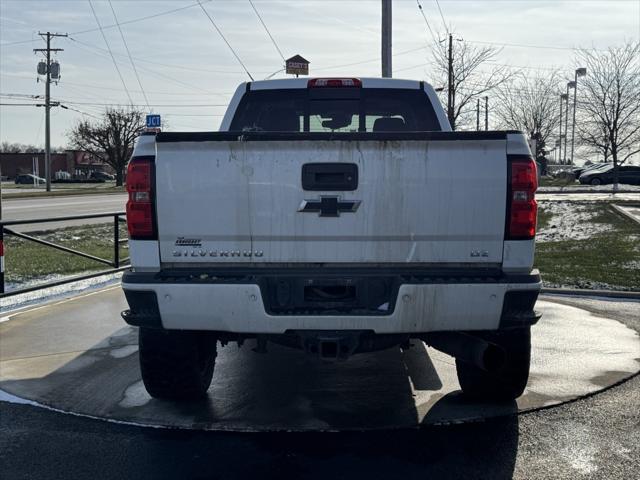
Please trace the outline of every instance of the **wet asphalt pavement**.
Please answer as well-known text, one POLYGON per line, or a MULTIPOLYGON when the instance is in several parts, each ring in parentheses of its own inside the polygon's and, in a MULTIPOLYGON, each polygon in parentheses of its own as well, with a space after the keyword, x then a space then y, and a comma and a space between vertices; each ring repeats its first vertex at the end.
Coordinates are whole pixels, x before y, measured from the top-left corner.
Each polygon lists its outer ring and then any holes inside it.
POLYGON ((590 398, 548 410, 479 423, 383 432, 346 433, 226 433, 164 430, 125 426, 63 415, 22 405, 0 403, 0 467, 4 479, 112 479, 135 478, 235 479, 254 478, 268 479, 299 478, 303 479, 480 478, 601 478, 634 479, 640 469, 640 439, 638 423, 638 396, 640 377, 636 376, 624 384, 590 398))
MULTIPOLYGON (((231 433, 171 430, 135 427, 70 416, 28 406, 0 402, 0 477, 9 479, 32 478, 60 479, 91 478, 279 478, 327 479, 376 478, 637 478, 640 467, 640 377, 636 375, 626 382, 590 397, 556 407, 516 416, 509 416, 478 423, 371 432, 329 433, 231 433)), ((636 330, 640 330, 640 313, 635 302, 596 302, 589 299, 560 299, 561 302, 615 318, 636 330)))

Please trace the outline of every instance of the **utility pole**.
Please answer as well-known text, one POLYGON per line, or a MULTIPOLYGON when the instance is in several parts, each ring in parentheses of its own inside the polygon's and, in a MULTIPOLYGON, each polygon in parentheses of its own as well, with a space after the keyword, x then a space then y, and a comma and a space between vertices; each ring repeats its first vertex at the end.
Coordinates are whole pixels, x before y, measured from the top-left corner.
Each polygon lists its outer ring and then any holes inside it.
POLYGON ((453 130, 455 130, 454 119, 454 104, 453 81, 453 39, 452 34, 449 34, 448 43, 448 93, 447 114, 448 118, 453 130))
POLYGON ((46 188, 47 193, 51 191, 51 171, 50 118, 50 110, 51 106, 50 97, 51 69, 51 52, 56 52, 63 51, 63 49, 57 48, 51 48, 51 39, 55 37, 67 37, 67 34, 60 34, 48 32, 45 33, 39 32, 39 35, 46 39, 47 49, 34 49, 34 52, 44 52, 46 55, 46 69, 45 92, 45 166, 46 188))
POLYGON ((485 101, 485 131, 488 131, 488 96, 486 96, 484 97, 485 101))
POLYGON ((478 97, 477 102, 476 114, 477 119, 476 126, 476 130, 479 131, 480 129, 480 100, 478 97))
POLYGON ((381 49, 382 77, 388 78, 392 78, 392 5, 391 0, 382 0, 382 17, 381 30, 382 28, 381 36, 382 40, 381 49))
POLYGON ((564 94, 560 94, 560 111, 559 134, 559 138, 558 145, 559 149, 558 158, 558 163, 562 164, 561 163, 562 157, 562 132, 563 106, 564 94))

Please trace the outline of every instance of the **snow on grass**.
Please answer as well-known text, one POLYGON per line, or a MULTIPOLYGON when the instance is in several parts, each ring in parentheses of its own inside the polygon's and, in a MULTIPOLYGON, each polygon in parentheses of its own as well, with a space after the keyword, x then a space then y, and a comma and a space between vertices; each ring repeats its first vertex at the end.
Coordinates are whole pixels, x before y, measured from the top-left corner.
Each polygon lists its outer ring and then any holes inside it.
MULTIPOLYGON (((123 274, 119 272, 117 273, 103 275, 70 283, 7 297, 0 299, 0 312, 6 313, 12 310, 53 300, 72 296, 118 284, 123 274)), ((67 275, 53 276, 53 274, 49 280, 68 277, 67 275)), ((9 317, 1 317, 0 323, 11 318, 9 317)), ((23 283, 18 286, 24 289, 27 285, 23 283)))
MULTIPOLYGON (((610 192, 614 191, 614 186, 610 184, 600 185, 596 186, 590 185, 584 185, 576 183, 565 185, 556 185, 540 186, 537 192, 540 193, 567 192, 574 190, 582 190, 595 193, 604 192, 610 192)), ((617 191, 625 191, 640 192, 640 185, 619 184, 617 191)))
POLYGON ((543 225, 536 234, 536 241, 540 243, 555 241, 572 240, 582 240, 590 238, 595 234, 604 232, 609 229, 609 225, 605 223, 596 223, 592 221, 600 214, 593 203, 587 202, 581 203, 557 201, 540 201, 539 206, 541 213, 547 216, 543 225))
MULTIPOLYGON (((13 289, 26 286, 35 282, 51 281, 66 277, 109 269, 108 265, 86 258, 62 251, 24 239, 15 237, 11 235, 5 235, 4 239, 5 255, 5 282, 13 289)), ((110 261, 114 254, 113 224, 94 224, 74 227, 61 228, 50 231, 30 232, 31 236, 110 261)), ((120 260, 128 256, 128 244, 121 244, 119 250, 120 260)), ((120 238, 126 238, 125 225, 120 225, 120 238)))
POLYGON ((640 264, 640 231, 636 223, 613 209, 609 202, 589 202, 541 201, 539 213, 539 232, 536 238, 536 250, 535 265, 541 272, 544 286, 610 290, 640 290, 640 276, 637 271, 640 264))

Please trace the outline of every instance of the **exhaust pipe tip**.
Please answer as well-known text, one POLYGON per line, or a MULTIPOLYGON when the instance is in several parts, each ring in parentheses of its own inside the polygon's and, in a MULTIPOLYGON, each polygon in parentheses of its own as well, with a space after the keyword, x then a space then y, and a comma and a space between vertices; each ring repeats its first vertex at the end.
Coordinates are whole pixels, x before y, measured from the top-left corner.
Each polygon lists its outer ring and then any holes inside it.
POLYGON ((423 339, 426 343, 444 353, 452 356, 457 359, 474 365, 488 372, 496 372, 504 368, 507 361, 507 355, 505 350, 498 345, 489 342, 475 335, 459 332, 434 332, 426 335, 423 339))

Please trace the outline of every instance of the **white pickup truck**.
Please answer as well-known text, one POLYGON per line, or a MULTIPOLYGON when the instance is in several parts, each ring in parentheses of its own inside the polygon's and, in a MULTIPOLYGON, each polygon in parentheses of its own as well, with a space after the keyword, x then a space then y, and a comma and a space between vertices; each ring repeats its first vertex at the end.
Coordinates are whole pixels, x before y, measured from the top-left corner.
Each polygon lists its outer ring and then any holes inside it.
POLYGON ((536 217, 537 169, 523 134, 510 131, 452 132, 432 86, 420 81, 372 78, 296 79, 243 82, 234 95, 218 132, 167 132, 140 136, 129 164, 127 216, 132 269, 123 276, 122 284, 130 309, 122 313, 126 322, 139 328, 139 354, 143 381, 151 396, 181 400, 205 395, 212 380, 217 344, 255 342, 255 351, 266 352, 269 341, 300 349, 323 360, 343 360, 354 354, 389 348, 406 348, 414 338, 455 357, 459 381, 464 394, 485 399, 513 399, 522 394, 529 375, 531 325, 540 318, 533 309, 540 289, 540 276, 533 268, 536 217))

